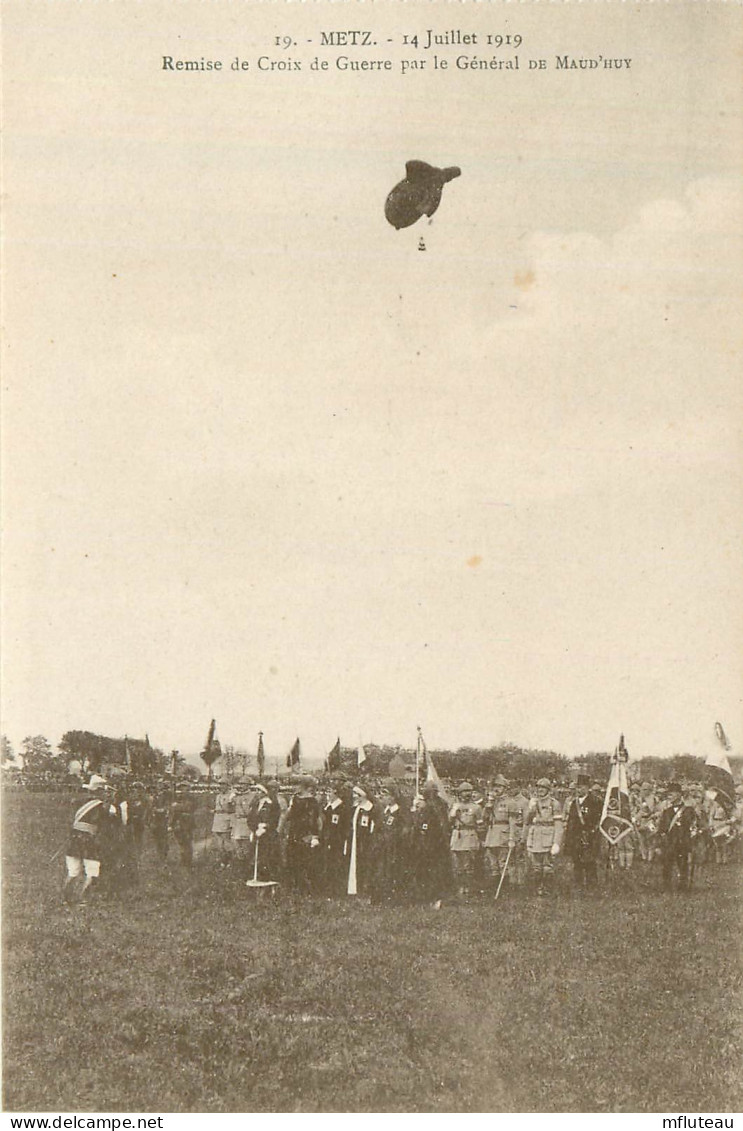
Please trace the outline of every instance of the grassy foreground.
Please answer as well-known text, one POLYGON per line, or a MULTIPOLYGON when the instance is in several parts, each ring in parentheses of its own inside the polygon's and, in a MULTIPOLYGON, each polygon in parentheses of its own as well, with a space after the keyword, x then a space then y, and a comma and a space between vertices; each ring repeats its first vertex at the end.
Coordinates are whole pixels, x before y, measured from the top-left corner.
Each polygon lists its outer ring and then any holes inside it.
POLYGON ((517 897, 459 907, 381 909, 319 901, 251 902, 244 890, 230 888, 205 854, 187 875, 173 859, 163 871, 148 844, 139 888, 120 902, 69 912, 58 903, 62 865, 47 860, 63 840, 74 801, 52 795, 12 794, 3 797, 4 1107, 10 1111, 415 1112, 700 1112, 742 1110, 740 882, 734 869, 707 870, 689 897, 663 895, 640 879, 589 898, 573 897, 564 876, 561 895, 543 900, 517 897))

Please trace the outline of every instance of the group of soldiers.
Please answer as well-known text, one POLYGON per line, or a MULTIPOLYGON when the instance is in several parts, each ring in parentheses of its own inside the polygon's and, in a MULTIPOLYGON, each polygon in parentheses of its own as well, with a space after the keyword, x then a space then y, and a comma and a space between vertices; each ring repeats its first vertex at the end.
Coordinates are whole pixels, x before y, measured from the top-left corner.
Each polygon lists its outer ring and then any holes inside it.
POLYGON ((396 779, 350 781, 339 775, 321 783, 308 775, 297 780, 289 797, 278 781, 225 782, 212 791, 181 785, 130 783, 112 785, 96 774, 84 788, 89 796, 76 811, 66 851, 65 899, 84 898, 101 875, 110 883, 134 873, 148 834, 161 861, 167 858, 172 836, 184 867, 192 864, 198 815, 207 815, 212 824, 199 847, 210 847, 215 862, 232 881, 274 890, 279 883, 302 895, 366 897, 371 903, 419 902, 439 907, 446 899, 531 890, 542 896, 553 887, 559 857, 571 860, 574 882, 580 890, 596 887, 600 868, 625 872, 660 861, 662 887, 687 890, 702 863, 726 864, 738 840, 743 820, 743 786, 739 786, 734 805, 714 791, 706 791, 700 783, 634 784, 629 791, 631 826, 618 843, 610 846, 600 831, 606 786, 581 774, 571 788, 555 788, 547 777, 525 787, 500 775, 488 783, 460 782, 446 798, 441 783, 427 782, 414 796, 396 779))

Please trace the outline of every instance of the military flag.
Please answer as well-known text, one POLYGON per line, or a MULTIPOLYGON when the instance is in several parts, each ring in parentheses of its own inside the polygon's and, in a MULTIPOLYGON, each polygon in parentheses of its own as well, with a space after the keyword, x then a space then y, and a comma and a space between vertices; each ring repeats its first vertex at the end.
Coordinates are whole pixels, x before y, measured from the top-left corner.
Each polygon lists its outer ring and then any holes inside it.
POLYGON ((717 791, 718 799, 725 808, 732 811, 735 806, 735 786, 727 754, 731 747, 730 743, 721 724, 716 721, 715 728, 715 735, 720 748, 710 753, 705 762, 710 787, 717 791))
POLYGON ((360 743, 357 750, 357 765, 360 770, 365 762, 367 757, 366 752, 363 745, 360 743))
POLYGON ((286 759, 287 768, 293 769, 300 764, 300 740, 298 736, 286 759))
POLYGON ((204 761, 208 768, 208 780, 211 781, 212 766, 222 755, 221 745, 219 741, 215 736, 216 724, 213 718, 210 724, 206 741, 204 748, 201 752, 200 757, 204 761))
POLYGON ((432 758, 427 749, 423 735, 419 727, 420 741, 426 769, 426 783, 435 785, 441 797, 449 804, 453 804, 453 798, 450 797, 442 783, 432 758))
POLYGON ((340 769, 341 765, 341 752, 340 739, 338 736, 336 743, 332 749, 328 754, 326 760, 326 767, 329 772, 334 772, 340 769))
POLYGON ((623 734, 621 735, 619 745, 615 751, 599 826, 602 834, 611 845, 616 845, 632 831, 633 826, 631 817, 627 771, 628 753, 625 746, 623 734))
POLYGON ((415 766, 415 792, 417 796, 420 792, 420 772, 422 748, 425 749, 421 728, 418 725, 417 730, 417 740, 415 766))
POLYGON ((144 743, 144 750, 141 749, 141 743, 135 744, 133 770, 138 773, 144 770, 147 772, 152 772, 158 764, 158 760, 149 740, 149 736, 146 732, 144 743))
POLYGON ((263 777, 265 769, 265 756, 263 740, 263 732, 259 732, 259 739, 257 753, 257 765, 259 777, 263 777))

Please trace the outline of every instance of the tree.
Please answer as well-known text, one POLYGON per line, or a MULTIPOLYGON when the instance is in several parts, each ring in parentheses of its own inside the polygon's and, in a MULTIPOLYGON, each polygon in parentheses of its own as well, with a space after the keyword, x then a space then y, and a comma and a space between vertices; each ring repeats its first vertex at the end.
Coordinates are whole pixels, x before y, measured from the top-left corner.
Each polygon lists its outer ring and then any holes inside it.
POLYGON ((247 772, 247 766, 250 760, 250 756, 244 748, 228 744, 222 750, 222 776, 231 782, 236 777, 244 777, 247 772))
POLYGON ((3 764, 8 762, 13 763, 15 762, 15 753, 12 744, 5 734, 1 735, 1 745, 0 760, 3 764))
POLYGON ((606 752, 591 752, 575 760, 581 767, 581 772, 586 774, 599 781, 608 781, 610 774, 613 755, 606 752))
POLYGON ((28 736, 21 743, 25 769, 34 773, 57 770, 60 765, 60 760, 55 758, 48 740, 42 735, 28 736))
POLYGON ((92 772, 97 772, 103 762, 113 760, 106 757, 106 741, 103 736, 84 731, 68 731, 63 735, 58 747, 65 761, 78 760, 82 765, 83 769, 92 772))
POLYGON ((163 772, 164 759, 162 751, 151 746, 148 736, 143 739, 123 738, 113 738, 84 731, 68 731, 63 735, 58 747, 65 765, 74 760, 79 761, 84 769, 91 772, 99 772, 104 764, 119 766, 130 765, 132 772, 137 776, 145 776, 152 773, 163 772))
POLYGON ((569 762, 567 758, 552 751, 534 750, 525 750, 509 742, 487 749, 468 747, 459 748, 456 752, 434 750, 430 752, 440 776, 452 779, 472 778, 477 779, 489 779, 500 773, 513 780, 532 780, 540 777, 563 778, 568 776, 569 762))
POLYGON ((232 781, 235 774, 237 763, 237 757, 234 745, 228 744, 223 749, 223 775, 227 780, 232 781))
POLYGON ((638 760, 638 780, 651 780, 662 782, 669 780, 673 775, 672 765, 668 759, 655 756, 646 756, 638 760))
POLYGON ((240 776, 244 778, 248 771, 248 766, 251 760, 251 756, 245 748, 241 747, 235 749, 236 771, 239 771, 240 776))
POLYGON ((705 774, 704 763, 704 759, 688 754, 675 754, 670 760, 674 776, 681 779, 692 780, 702 780, 705 774))

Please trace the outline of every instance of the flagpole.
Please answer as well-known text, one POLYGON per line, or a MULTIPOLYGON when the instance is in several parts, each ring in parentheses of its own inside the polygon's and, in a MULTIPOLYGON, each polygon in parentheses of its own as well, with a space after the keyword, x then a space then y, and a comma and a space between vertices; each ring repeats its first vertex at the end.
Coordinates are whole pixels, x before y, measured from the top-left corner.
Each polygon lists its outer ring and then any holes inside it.
POLYGON ((179 751, 173 748, 171 756, 172 760, 171 768, 172 776, 171 792, 172 790, 172 800, 175 801, 176 783, 176 762, 179 751))
POLYGON ((421 728, 417 727, 417 733, 416 764, 415 780, 416 784, 415 791, 417 796, 420 792, 420 761, 421 739, 421 728))

